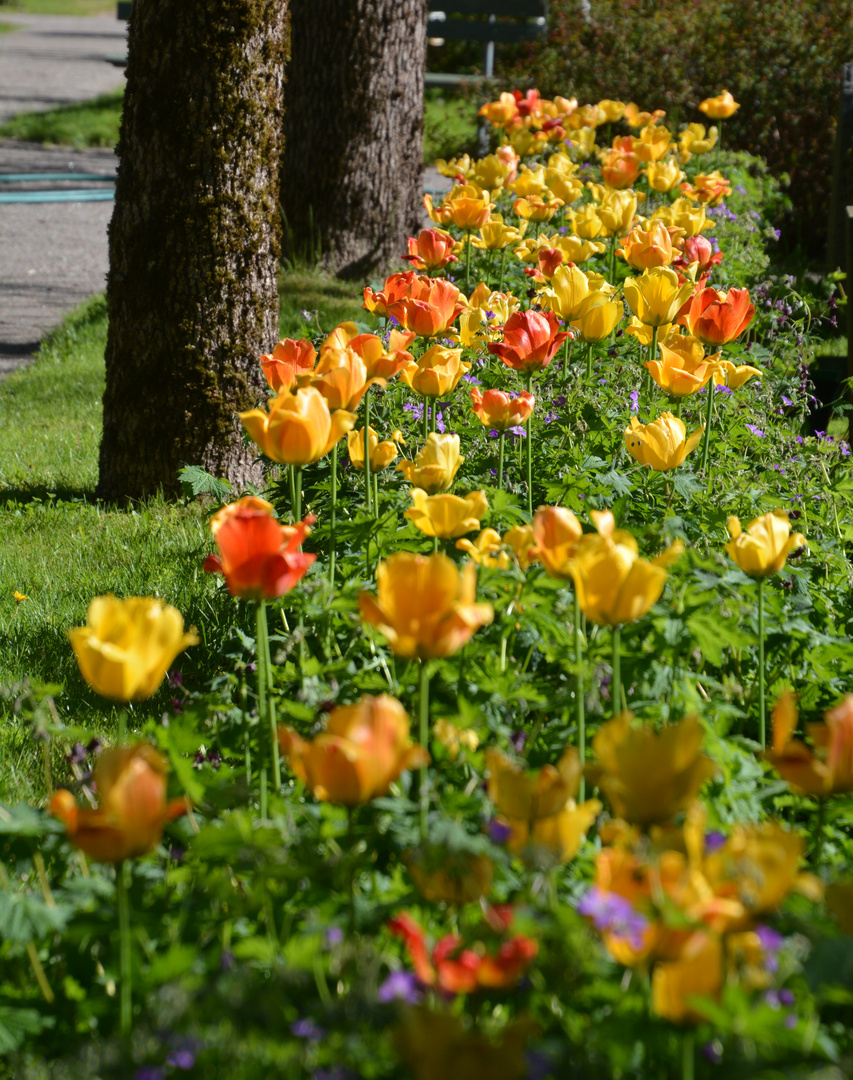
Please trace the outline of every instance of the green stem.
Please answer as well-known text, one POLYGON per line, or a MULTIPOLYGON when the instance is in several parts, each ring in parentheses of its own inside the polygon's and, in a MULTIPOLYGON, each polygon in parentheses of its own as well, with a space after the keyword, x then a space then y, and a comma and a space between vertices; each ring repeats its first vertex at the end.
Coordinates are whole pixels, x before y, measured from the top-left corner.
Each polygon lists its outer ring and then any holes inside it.
POLYGON ((608 280, 612 285, 614 282, 616 249, 618 241, 616 233, 611 239, 609 255, 609 276, 608 280))
POLYGON ((505 431, 501 430, 499 434, 499 457, 498 470, 497 485, 499 489, 503 489, 504 465, 505 439, 505 431))
POLYGON ((366 497, 366 506, 368 515, 372 515, 372 495, 370 461, 369 446, 370 418, 370 395, 368 390, 365 394, 364 399, 365 403, 364 452, 364 466, 366 497))
POLYGON ((272 692, 273 684, 266 601, 261 599, 257 606, 257 631, 258 643, 263 642, 263 650, 264 670, 263 675, 266 691, 266 720, 270 740, 273 784, 273 790, 277 795, 281 790, 281 776, 276 721, 275 704, 272 692))
POLYGON ((438 400, 436 399, 431 403, 429 428, 431 433, 436 433, 437 427, 438 400))
POLYGON ((568 375, 568 365, 570 361, 572 352, 573 338, 567 337, 564 343, 563 350, 563 379, 567 381, 568 375))
POLYGON ((676 418, 680 419, 681 418, 683 398, 679 396, 677 399, 675 413, 676 418))
MULTIPOLYGON (((419 743, 425 750, 428 746, 429 732, 429 676, 428 661, 421 659, 419 677, 419 743)), ((426 841, 428 836, 428 818, 429 796, 428 769, 426 765, 420 767, 419 774, 419 802, 420 836, 422 841, 426 841)))
POLYGON ((704 438, 701 468, 704 473, 708 468, 710 441, 714 400, 715 394, 715 384, 713 376, 706 385, 708 396, 705 419, 705 434, 704 438))
POLYGON ((467 241, 465 287, 465 296, 467 301, 470 291, 470 276, 472 257, 471 230, 466 230, 467 241))
POLYGON ((426 445, 430 429, 430 407, 429 398, 425 397, 423 399, 423 440, 426 445))
MULTIPOLYGON (((575 689, 576 699, 576 719, 578 731, 578 750, 581 768, 583 770, 585 762, 585 719, 584 686, 582 664, 581 612, 577 587, 574 591, 574 657, 577 668, 575 689)), ((581 775, 578 798, 581 803, 585 800, 585 782, 582 770, 581 775)))
POLYGON ((617 625, 612 628, 612 666, 611 697, 614 717, 622 711, 621 700, 621 626, 617 625))
POLYGON ((116 864, 116 885, 120 948, 120 1030, 123 1037, 128 1038, 131 1032, 132 1022, 132 962, 130 928, 130 910, 128 880, 130 868, 125 860, 116 864))
POLYGON ((240 689, 242 712, 242 728, 244 747, 244 756, 246 772, 246 783, 249 788, 251 785, 251 775, 252 771, 251 754, 250 737, 247 720, 248 718, 247 695, 245 680, 245 671, 241 675, 241 682, 240 689))
MULTIPOLYGON (((527 506, 528 512, 532 517, 533 509, 532 468, 532 423, 533 415, 532 412, 527 422, 526 457, 527 489, 527 506)), ((525 374, 527 392, 530 392, 532 383, 532 371, 527 371, 525 374)))
POLYGON ((592 347, 591 343, 586 343, 586 375, 588 381, 592 379, 593 374, 592 353, 592 347))
MULTIPOLYGON (((267 696, 266 649, 264 634, 266 627, 265 613, 261 616, 261 600, 256 613, 256 661, 257 675, 259 731, 267 717, 267 696)), ((265 820, 267 816, 267 790, 268 772, 266 756, 263 751, 263 739, 259 737, 258 741, 259 749, 260 771, 259 811, 261 819, 265 820)))
POLYGON ((649 349, 649 362, 653 361, 657 359, 657 349, 658 327, 653 325, 652 330, 652 337, 649 349))
POLYGON ((331 506, 330 529, 330 553, 329 574, 332 587, 334 587, 336 567, 336 519, 337 497, 338 451, 338 444, 334 443, 331 453, 331 506))
POLYGON ((682 1080, 694 1080, 694 1040, 695 1036, 692 1029, 687 1029, 683 1032, 682 1039, 682 1080))
POLYGON ((294 518, 296 524, 302 520, 302 466, 292 466, 293 472, 294 496, 294 518))
POLYGON ((504 288, 505 269, 508 247, 504 247, 501 252, 500 273, 500 277, 498 289, 499 292, 503 292, 504 288))
POLYGON ((379 511, 379 497, 378 476, 378 472, 373 473, 374 481, 374 506, 378 517, 379 511))
POLYGON ((350 935, 354 934, 356 917, 355 894, 355 863, 356 855, 355 850, 356 846, 354 828, 354 810, 353 806, 347 806, 347 818, 348 826, 347 831, 349 864, 348 883, 348 903, 349 931, 350 935))
POLYGON ((759 733, 760 743, 763 751, 766 744, 765 719, 765 622, 764 599, 765 578, 758 578, 758 638, 759 660, 759 733))

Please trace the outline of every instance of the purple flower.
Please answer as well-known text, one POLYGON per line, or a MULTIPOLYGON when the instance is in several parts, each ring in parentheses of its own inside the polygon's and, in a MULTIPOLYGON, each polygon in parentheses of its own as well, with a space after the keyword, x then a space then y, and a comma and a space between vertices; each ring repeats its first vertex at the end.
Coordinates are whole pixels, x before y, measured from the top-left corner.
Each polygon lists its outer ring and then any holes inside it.
POLYGON ((631 411, 634 415, 639 412, 639 392, 635 390, 630 393, 629 398, 631 405, 631 411))
POLYGON ((341 1065, 335 1065, 329 1068, 318 1068, 312 1074, 312 1080, 358 1080, 352 1071, 341 1065))
POLYGON ((443 434, 445 431, 445 426, 442 412, 438 412, 435 421, 436 428, 438 432, 443 434))
POLYGON ((480 380, 476 376, 469 373, 462 374, 462 380, 470 384, 477 385, 481 385, 480 380))
POLYGON ((842 456, 846 457, 850 456, 851 451, 849 446, 846 441, 842 440, 839 444, 839 450, 842 456))
POLYGON ((793 407, 794 403, 790 398, 783 394, 781 397, 783 404, 789 407, 793 407))
POLYGON ((487 829, 489 836, 494 843, 500 845, 506 843, 512 834, 512 827, 501 822, 496 819, 492 819, 488 824, 487 829))
POLYGON ((702 1049, 702 1055, 708 1061, 713 1064, 721 1064, 723 1057, 723 1047, 719 1040, 714 1040, 705 1044, 702 1049))
POLYGON ((747 429, 754 435, 760 438, 764 438, 764 433, 761 429, 754 425, 750 424, 746 424, 747 429))
POLYGON ((641 949, 643 936, 648 926, 646 918, 636 910, 630 902, 618 894, 604 891, 592 886, 579 901, 577 909, 581 915, 591 918, 598 931, 610 933, 628 942, 634 950, 641 949))
POLYGON ((87 754, 86 748, 80 742, 75 742, 70 753, 66 755, 66 760, 71 764, 81 764, 86 760, 87 754))
POLYGON ((557 407, 565 406, 567 402, 567 398, 563 395, 559 395, 553 399, 552 404, 557 407))
POLYGON ((290 1026, 290 1030, 293 1035, 299 1038, 303 1038, 310 1042, 318 1042, 325 1037, 326 1032, 309 1018, 302 1018, 292 1022, 290 1026))
POLYGON ((195 1053, 189 1049, 177 1049, 170 1052, 166 1060, 167 1065, 186 1071, 188 1071, 194 1067, 195 1063, 195 1053))
POLYGON ((422 419, 423 415, 423 403, 407 403, 403 405, 403 410, 409 412, 417 419, 422 419))
POLYGON ((796 1014, 792 1012, 792 1013, 787 1014, 784 1020, 784 1025, 788 1030, 795 1028, 797 1025, 798 1020, 796 1014))
POLYGON ((788 1007, 792 1006, 795 1001, 795 994, 789 989, 785 988, 780 990, 778 993, 780 1003, 788 1007))
POLYGON ((779 968, 778 953, 784 942, 783 936, 777 931, 765 925, 758 925, 755 931, 764 954, 764 965, 769 972, 775 972, 779 968))
POLYGON ((715 391, 717 394, 721 393, 731 395, 733 392, 729 387, 723 384, 716 384, 715 391))
POLYGON ((409 1004, 416 1004, 422 997, 417 978, 413 972, 399 971, 393 971, 380 986, 378 992, 378 1000, 383 1003, 388 1003, 399 1000, 409 1004))
POLYGON ((801 435, 796 435, 795 437, 795 441, 798 445, 802 445, 803 444, 805 440, 804 439, 801 435))
POLYGON ((522 438, 526 437, 526 429, 520 425, 516 425, 507 429, 508 433, 509 433, 518 438, 522 438))
POLYGON ((705 834, 705 848, 707 852, 711 853, 716 851, 724 845, 727 839, 724 833, 717 830, 711 830, 705 834))
POLYGON ((527 733, 523 730, 513 734, 510 738, 510 742, 515 752, 520 754, 523 752, 527 739, 527 733))
POLYGON ((174 688, 182 686, 183 682, 182 673, 177 669, 169 673, 168 680, 169 685, 174 688))
POLYGON ((345 935, 341 927, 333 925, 326 932, 325 939, 327 947, 332 948, 338 946, 343 942, 345 935))

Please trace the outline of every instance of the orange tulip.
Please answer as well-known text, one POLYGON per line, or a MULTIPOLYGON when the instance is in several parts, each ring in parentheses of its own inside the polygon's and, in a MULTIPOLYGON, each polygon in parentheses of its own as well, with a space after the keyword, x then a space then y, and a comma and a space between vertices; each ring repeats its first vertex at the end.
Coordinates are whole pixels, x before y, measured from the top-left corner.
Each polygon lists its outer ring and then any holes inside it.
POLYGON ((570 581, 569 561, 574 557, 577 544, 582 534, 582 527, 575 515, 568 508, 553 506, 543 506, 538 509, 532 520, 532 533, 535 546, 533 557, 542 562, 550 576, 570 581))
POLYGON ((531 415, 535 404, 535 397, 526 390, 513 397, 507 393, 494 389, 487 389, 484 394, 476 387, 469 390, 474 413, 484 426, 503 432, 508 428, 525 424, 531 415))
POLYGON ((503 342, 486 345, 489 353, 499 356, 506 365, 518 371, 528 373, 546 368, 562 343, 569 335, 565 332, 558 332, 558 324, 553 312, 528 311, 512 313, 504 327, 503 342))
POLYGON ((282 339, 275 347, 272 354, 260 356, 260 361, 265 376, 270 386, 275 393, 291 389, 299 376, 310 374, 314 367, 316 358, 316 351, 310 341, 304 340, 282 339))
POLYGON ((415 271, 411 271, 395 273, 387 278, 381 291, 376 293, 369 287, 365 287, 363 294, 363 307, 373 314, 385 316, 389 306, 410 294, 411 287, 416 286, 417 278, 415 271))
POLYGON ((114 863, 148 854, 160 841, 164 825, 187 812, 188 806, 186 797, 166 801, 167 761, 148 743, 139 743, 134 746, 108 749, 99 757, 93 773, 93 786, 97 792, 100 804, 97 809, 79 807, 70 792, 64 789, 57 790, 50 801, 50 813, 65 824, 69 841, 96 861, 114 863))
POLYGON ((803 742, 792 737, 798 718, 794 695, 786 690, 773 711, 773 745, 763 756, 795 790, 822 798, 832 795, 853 792, 853 695, 847 694, 839 705, 824 714, 824 724, 809 724, 806 728, 815 746, 814 752, 803 742))
POLYGON ((706 357, 702 346, 697 338, 690 336, 670 336, 665 344, 659 342, 660 359, 644 362, 656 384, 673 396, 680 397, 691 395, 707 384, 719 369, 720 352, 706 357))
POLYGON ((320 361, 311 378, 311 384, 325 399, 330 411, 345 409, 351 411, 356 410, 367 390, 375 383, 385 387, 385 380, 380 378, 368 378, 366 366, 363 360, 352 347, 341 348, 323 348, 320 355, 320 361))
POLYGON ((430 272, 443 268, 450 263, 458 261, 457 257, 453 252, 457 243, 451 235, 441 230, 426 229, 421 231, 416 239, 412 237, 407 239, 408 253, 401 258, 410 262, 415 269, 430 272))
POLYGON ((274 599, 287 593, 299 582, 316 559, 316 555, 303 553, 300 548, 309 532, 313 518, 308 518, 296 526, 282 526, 273 516, 271 506, 263 500, 248 496, 224 508, 211 519, 210 525, 220 554, 207 556, 202 566, 206 572, 224 574, 230 595, 254 600, 274 599))
POLYGON ((293 770, 319 800, 350 806, 360 805, 385 794, 402 772, 429 764, 429 754, 409 738, 410 719, 400 702, 385 694, 375 697, 363 696, 357 704, 337 707, 329 715, 325 730, 310 741, 303 740, 290 726, 279 727, 279 743, 293 770))
POLYGON ((728 90, 723 90, 721 94, 704 100, 700 103, 699 108, 705 115, 712 119, 728 119, 739 109, 739 105, 728 90))
POLYGON ((331 413, 325 399, 315 387, 298 389, 295 394, 283 393, 269 402, 269 414, 256 409, 238 415, 249 435, 267 457, 282 464, 302 466, 315 462, 330 452, 332 448, 356 423, 356 414, 340 409, 331 413))
POLYGON ((693 185, 685 182, 680 185, 680 189, 689 198, 706 205, 717 206, 721 203, 723 199, 731 193, 731 183, 717 171, 708 174, 695 176, 693 185))
POLYGON ((662 221, 652 221, 647 232, 636 227, 623 242, 623 246, 617 250, 617 254, 621 254, 633 269, 643 270, 658 266, 668 266, 673 262, 674 254, 670 234, 662 221))
POLYGON ((381 339, 375 334, 360 334, 355 323, 346 322, 339 325, 321 345, 321 357, 326 350, 340 350, 349 347, 364 361, 367 379, 391 379, 404 367, 414 359, 407 350, 416 336, 413 332, 402 332, 395 329, 390 332, 387 352, 381 339))
POLYGON ((641 165, 640 159, 636 153, 626 153, 618 151, 611 151, 604 158, 601 168, 601 173, 603 181, 612 188, 619 189, 630 188, 638 177, 641 165))
POLYGON ((410 295, 388 305, 387 314, 397 319, 404 328, 414 332, 417 336, 426 338, 445 333, 461 312, 466 309, 467 303, 457 287, 444 279, 421 278, 419 288, 413 288, 410 295))
POLYGON ((755 310, 748 290, 733 288, 725 292, 719 292, 710 286, 694 292, 686 313, 678 320, 688 327, 688 332, 704 343, 713 346, 725 345, 735 340, 751 323, 755 310))
POLYGON ((471 364, 461 361, 462 349, 448 349, 441 345, 435 344, 416 361, 412 361, 401 369, 401 377, 406 384, 418 394, 428 397, 441 397, 455 389, 462 376, 470 369, 471 364))

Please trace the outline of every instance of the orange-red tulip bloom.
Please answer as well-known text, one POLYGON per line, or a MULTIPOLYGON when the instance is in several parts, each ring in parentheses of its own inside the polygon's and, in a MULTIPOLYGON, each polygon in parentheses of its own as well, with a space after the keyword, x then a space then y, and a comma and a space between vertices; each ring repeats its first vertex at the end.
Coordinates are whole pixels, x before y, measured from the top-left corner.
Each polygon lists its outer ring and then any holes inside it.
POLYGON ((260 356, 260 360, 264 374, 270 386, 275 393, 291 389, 300 375, 310 374, 313 370, 316 358, 316 351, 310 341, 305 340, 283 339, 275 347, 272 354, 260 356))
POLYGON ((427 229, 421 230, 417 238, 411 237, 407 238, 408 253, 401 257, 407 261, 417 270, 432 272, 445 267, 449 263, 459 261, 453 253, 456 242, 451 235, 441 230, 427 229))
POLYGON ((498 356, 508 366, 525 373, 545 369, 563 342, 570 335, 558 331, 558 323, 553 313, 528 310, 512 314, 504 327, 503 342, 487 345, 488 352, 498 356))
POLYGON ((444 279, 421 278, 418 290, 413 287, 410 294, 387 306, 387 314, 397 319, 400 324, 420 337, 430 337, 445 333, 461 312, 466 309, 467 303, 457 287, 444 279))
POLYGON ((504 432, 508 427, 524 425, 531 416, 535 403, 535 397, 526 390, 514 397, 497 389, 489 389, 482 393, 476 386, 470 392, 473 411, 483 425, 504 432))
POLYGON ((755 311, 748 289, 733 288, 725 292, 719 292, 710 286, 694 292, 686 313, 679 321, 686 325, 690 333, 704 343, 713 346, 725 345, 737 339, 752 321, 755 311))
POLYGON ((386 316, 388 307, 410 293, 413 286, 417 287, 417 276, 414 270, 396 273, 386 278, 383 288, 380 292, 375 292, 369 287, 365 287, 363 294, 363 307, 373 314, 386 316))

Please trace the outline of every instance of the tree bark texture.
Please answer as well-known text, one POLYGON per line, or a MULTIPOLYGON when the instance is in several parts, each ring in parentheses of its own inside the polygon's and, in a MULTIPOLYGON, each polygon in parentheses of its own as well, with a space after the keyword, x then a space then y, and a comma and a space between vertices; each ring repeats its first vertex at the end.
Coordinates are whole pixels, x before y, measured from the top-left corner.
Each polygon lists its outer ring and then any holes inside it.
POLYGON ((281 164, 284 68, 288 52, 287 0, 135 0, 130 23, 127 82, 118 153, 120 159, 109 239, 110 263, 107 292, 109 323, 98 495, 119 500, 178 491, 177 470, 184 464, 200 465, 240 489, 260 479, 255 448, 245 444, 237 412, 256 406, 265 385, 258 359, 278 338, 277 268, 280 251, 279 177, 281 164))
POLYGON ((423 80, 426 44, 426 0, 290 0, 292 49, 287 75, 282 205, 285 215, 284 242, 288 258, 313 262, 319 249, 319 264, 343 277, 365 279, 400 262, 409 235, 417 235, 422 219, 423 80))

